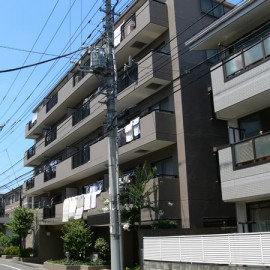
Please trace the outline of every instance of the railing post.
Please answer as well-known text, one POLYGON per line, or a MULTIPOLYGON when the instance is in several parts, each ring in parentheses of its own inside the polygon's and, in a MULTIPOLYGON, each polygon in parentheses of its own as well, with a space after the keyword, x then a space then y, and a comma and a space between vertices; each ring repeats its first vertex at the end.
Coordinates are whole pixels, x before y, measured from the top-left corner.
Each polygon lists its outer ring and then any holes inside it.
POLYGON ((201 236, 201 242, 202 248, 203 262, 205 262, 205 258, 204 249, 204 238, 205 237, 201 236))
POLYGON ((228 237, 228 241, 229 255, 229 264, 232 264, 232 257, 231 254, 232 256, 231 251, 231 243, 230 238, 231 238, 229 234, 228 237))
POLYGON ((262 234, 261 233, 259 234, 260 238, 260 242, 261 256, 261 263, 264 264, 264 260, 263 247, 262 238, 262 234))

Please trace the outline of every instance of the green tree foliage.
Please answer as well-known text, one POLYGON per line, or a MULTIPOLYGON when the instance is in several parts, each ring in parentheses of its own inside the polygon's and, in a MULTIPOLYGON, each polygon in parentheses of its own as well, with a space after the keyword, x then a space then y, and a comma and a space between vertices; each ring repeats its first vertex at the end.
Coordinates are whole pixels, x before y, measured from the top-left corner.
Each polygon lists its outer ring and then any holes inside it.
POLYGON ((62 232, 63 234, 62 238, 64 242, 64 250, 65 252, 69 252, 71 256, 75 259, 80 259, 85 257, 85 252, 87 248, 91 246, 91 239, 92 233, 90 229, 87 225, 83 220, 71 220, 63 226, 62 232))
POLYGON ((0 233, 0 247, 3 248, 9 247, 11 243, 11 239, 6 235, 1 232, 0 233))
MULTIPOLYGON (((131 226, 136 222, 138 225, 139 230, 141 226, 141 211, 144 209, 148 209, 158 213, 158 209, 155 201, 151 200, 151 198, 157 191, 159 187, 158 185, 150 185, 149 182, 155 177, 156 173, 156 167, 152 168, 147 165, 147 161, 141 166, 137 166, 134 172, 134 180, 129 183, 123 183, 123 190, 120 194, 120 203, 122 207, 121 215, 122 217, 122 221, 131 226)), ((128 229, 126 226, 124 229, 128 229)))
POLYGON ((109 258, 110 252, 110 246, 108 242, 103 238, 98 238, 95 242, 95 243, 94 247, 97 252, 100 259, 105 260, 109 258))
POLYGON ((11 217, 8 223, 7 222, 7 227, 15 234, 19 235, 21 241, 20 242, 20 246, 22 249, 22 241, 23 239, 23 243, 29 231, 33 228, 33 223, 34 215, 33 210, 22 207, 16 207, 12 212, 11 217))

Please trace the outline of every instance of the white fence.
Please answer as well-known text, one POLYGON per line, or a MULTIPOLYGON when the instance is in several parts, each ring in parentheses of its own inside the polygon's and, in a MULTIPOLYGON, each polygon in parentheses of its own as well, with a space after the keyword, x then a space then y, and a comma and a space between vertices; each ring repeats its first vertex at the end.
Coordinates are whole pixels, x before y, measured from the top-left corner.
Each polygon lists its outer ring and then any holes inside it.
POLYGON ((144 237, 144 260, 156 261, 197 263, 216 264, 248 265, 261 266, 270 266, 270 233, 246 233, 242 234, 229 234, 207 235, 178 236, 158 237, 144 237))

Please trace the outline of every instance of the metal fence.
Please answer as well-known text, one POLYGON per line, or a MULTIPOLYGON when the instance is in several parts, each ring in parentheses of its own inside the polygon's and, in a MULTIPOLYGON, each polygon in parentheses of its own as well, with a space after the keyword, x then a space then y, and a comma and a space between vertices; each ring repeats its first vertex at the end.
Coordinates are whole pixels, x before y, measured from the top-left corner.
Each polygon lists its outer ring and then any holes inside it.
POLYGON ((244 234, 230 234, 208 235, 186 236, 151 237, 144 237, 144 260, 157 261, 194 263, 215 264, 241 265, 270 266, 270 233, 246 233, 244 234))

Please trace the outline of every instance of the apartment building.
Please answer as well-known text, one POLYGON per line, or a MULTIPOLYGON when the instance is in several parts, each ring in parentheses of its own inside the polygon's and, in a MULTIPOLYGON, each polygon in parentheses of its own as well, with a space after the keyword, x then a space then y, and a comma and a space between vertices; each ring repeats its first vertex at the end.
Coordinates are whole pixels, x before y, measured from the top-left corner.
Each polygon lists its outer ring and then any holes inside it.
MULTIPOLYGON (((139 0, 132 3, 115 23, 115 50, 118 73, 117 97, 119 137, 119 166, 123 176, 128 177, 134 168, 146 160, 150 166, 157 166, 157 177, 152 180, 162 182, 162 187, 158 191, 155 201, 164 212, 163 218, 175 220, 182 231, 186 233, 216 230, 233 225, 234 211, 232 205, 222 202, 216 157, 213 153, 213 148, 228 144, 226 121, 214 120, 212 114, 212 103, 209 97, 210 75, 201 76, 202 72, 210 68, 207 62, 197 70, 191 71, 192 67, 206 59, 206 52, 190 52, 185 49, 184 42, 233 7, 227 3, 222 4, 212 1, 166 0, 139 0)), ((33 111, 34 117, 26 126, 26 138, 35 139, 35 144, 25 152, 24 165, 33 167, 34 177, 24 183, 25 194, 37 213, 37 229, 35 237, 35 246, 41 260, 64 257, 63 246, 60 238, 62 225, 70 218, 64 203, 66 199, 82 198, 81 194, 91 194, 91 204, 83 203, 73 211, 72 218, 83 218, 91 226, 95 236, 109 236, 109 214, 104 209, 104 202, 108 197, 108 138, 104 124, 106 120, 106 106, 100 77, 92 73, 82 71, 79 65, 75 65, 33 111)), ((125 264, 129 264, 136 259, 136 241, 132 232, 123 232, 123 240, 125 264)), ((149 226, 156 218, 144 211, 141 218, 145 227, 149 226)), ((89 67, 89 55, 85 54, 81 60, 83 67, 89 67)))
POLYGON ((20 205, 20 201, 22 197, 22 186, 18 186, 17 188, 11 190, 4 194, 1 194, 0 199, 0 220, 1 230, 6 233, 6 229, 4 225, 7 223, 10 216, 14 208, 20 205))
POLYGON ((236 205, 238 232, 262 232, 270 230, 270 176, 269 172, 270 140, 270 98, 270 81, 269 77, 270 69, 270 39, 269 16, 270 1, 245 1, 234 9, 193 37, 187 43, 193 50, 215 50, 220 52, 221 59, 211 70, 214 111, 217 119, 227 120, 230 143, 218 148, 219 168, 221 178, 222 198, 224 202, 232 202, 236 205))

